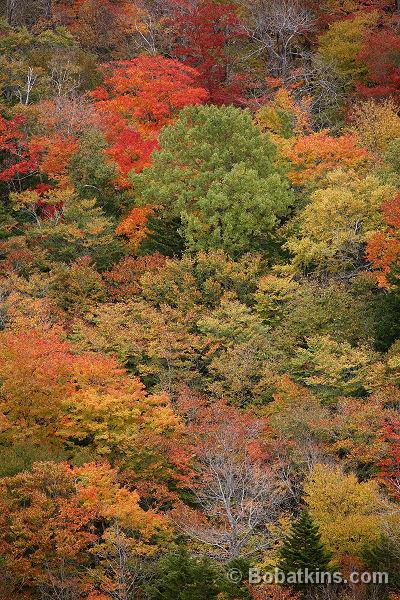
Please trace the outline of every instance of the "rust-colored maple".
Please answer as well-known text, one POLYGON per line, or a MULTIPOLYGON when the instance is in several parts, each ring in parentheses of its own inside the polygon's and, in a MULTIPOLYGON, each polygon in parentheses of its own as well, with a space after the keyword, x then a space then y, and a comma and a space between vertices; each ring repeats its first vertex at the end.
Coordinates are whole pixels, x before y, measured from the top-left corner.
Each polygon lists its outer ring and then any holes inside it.
POLYGON ((240 22, 238 7, 235 3, 230 1, 204 0, 194 3, 187 0, 169 0, 174 10, 171 19, 173 28, 176 38, 176 44, 174 50, 175 55, 186 64, 196 68, 200 74, 201 85, 208 91, 210 102, 217 105, 226 104, 238 104, 243 103, 242 90, 243 79, 232 72, 232 59, 229 55, 229 46, 246 37, 246 33, 240 22))
POLYGON ((379 476, 387 487, 391 494, 400 501, 400 420, 394 420, 383 427, 383 438, 386 442, 388 449, 386 458, 381 462, 379 476))
POLYGON ((140 278, 145 273, 153 273, 163 267, 166 261, 165 257, 159 253, 135 258, 131 256, 123 258, 119 263, 115 264, 111 270, 104 275, 108 285, 108 291, 111 298, 118 301, 122 300, 126 300, 140 293, 141 289, 140 278))

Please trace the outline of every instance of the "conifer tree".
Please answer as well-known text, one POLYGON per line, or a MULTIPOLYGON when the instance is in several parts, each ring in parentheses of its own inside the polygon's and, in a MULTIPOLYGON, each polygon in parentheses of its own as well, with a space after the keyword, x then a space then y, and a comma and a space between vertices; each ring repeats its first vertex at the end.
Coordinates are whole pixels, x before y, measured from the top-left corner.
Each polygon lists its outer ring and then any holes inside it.
POLYGON ((327 571, 330 559, 330 555, 325 550, 321 541, 321 537, 318 526, 314 523, 308 511, 304 510, 298 519, 294 524, 291 532, 285 540, 280 552, 280 561, 279 565, 282 571, 287 572, 294 572, 300 569, 304 570, 307 568, 309 572, 323 571, 327 571))

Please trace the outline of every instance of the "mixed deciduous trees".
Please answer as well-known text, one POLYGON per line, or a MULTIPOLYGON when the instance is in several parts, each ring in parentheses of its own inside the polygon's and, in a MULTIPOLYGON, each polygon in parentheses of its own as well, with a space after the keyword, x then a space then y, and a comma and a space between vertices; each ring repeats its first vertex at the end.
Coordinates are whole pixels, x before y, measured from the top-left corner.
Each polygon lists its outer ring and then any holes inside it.
POLYGON ((399 280, 400 228, 399 3, 388 0, 123 0, 8 0, 0 3, 0 200, 0 600, 154 600, 162 598, 225 600, 345 600, 395 597, 399 590, 400 526, 399 496, 400 312, 399 280), (245 578, 249 567, 259 565, 267 570, 309 568, 389 572, 389 585, 302 587, 299 593, 286 585, 250 585, 245 578), (225 577, 230 568, 245 576, 239 584, 225 577))

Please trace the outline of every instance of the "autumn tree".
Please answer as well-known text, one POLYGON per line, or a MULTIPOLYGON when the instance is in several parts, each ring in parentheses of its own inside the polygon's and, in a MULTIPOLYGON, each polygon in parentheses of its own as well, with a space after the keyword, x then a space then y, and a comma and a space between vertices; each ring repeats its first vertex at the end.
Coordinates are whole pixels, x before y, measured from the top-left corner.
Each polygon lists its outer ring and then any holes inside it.
POLYGON ((367 69, 367 73, 365 77, 365 83, 358 84, 358 90, 360 94, 366 97, 379 98, 385 98, 392 97, 397 99, 399 92, 399 72, 398 61, 400 53, 400 36, 397 35, 396 31, 390 28, 384 28, 372 32, 366 36, 365 43, 359 54, 359 58, 366 64, 367 69))
POLYGON ((201 86, 198 80, 198 74, 196 70, 177 61, 159 56, 149 56, 142 54, 131 60, 112 63, 109 67, 109 71, 105 79, 104 86, 94 91, 93 96, 99 111, 118 115, 134 128, 147 137, 155 138, 163 126, 170 124, 182 108, 189 105, 200 104, 207 100, 208 94, 201 86))
POLYGON ((400 117, 397 104, 391 99, 379 102, 372 100, 366 100, 356 105, 350 113, 350 123, 349 130, 358 140, 361 145, 371 151, 380 159, 384 158, 390 144, 400 137, 400 117))
POLYGON ((17 115, 12 119, 0 118, 0 148, 2 160, 2 168, 0 174, 0 181, 8 184, 11 188, 19 191, 25 188, 24 179, 28 179, 31 174, 36 171, 39 161, 39 154, 38 149, 34 149, 29 143, 23 129, 24 120, 22 116, 17 115))
POLYGON ((73 188, 47 190, 42 193, 33 190, 11 196, 14 208, 24 222, 27 243, 38 247, 52 255, 52 260, 56 262, 73 261, 84 256, 90 255, 96 264, 102 268, 106 268, 115 258, 120 258, 124 251, 123 245, 115 236, 113 218, 106 216, 94 197, 80 198, 73 188))
POLYGON ((208 91, 210 103, 218 105, 227 104, 239 104, 242 100, 242 94, 240 76, 234 72, 232 56, 233 50, 238 51, 238 42, 245 37, 246 33, 240 22, 237 5, 233 2, 210 0, 201 0, 195 3, 191 3, 184 0, 174 0, 171 4, 175 7, 170 18, 176 39, 173 52, 182 62, 196 68, 200 75, 200 84, 208 91))
POLYGON ((118 3, 111 0, 75 0, 71 2, 64 0, 57 2, 56 13, 59 21, 71 31, 85 50, 93 52, 103 60, 112 57, 118 58, 127 50, 129 33, 126 21, 129 19, 129 2, 118 3))
POLYGON ((379 16, 379 12, 361 12, 350 18, 336 21, 330 25, 329 30, 321 35, 318 40, 318 51, 325 60, 332 62, 342 75, 348 79, 350 85, 355 85, 356 82, 361 80, 366 71, 366 65, 359 59, 359 55, 364 45, 364 38, 374 27, 377 23, 379 16))
POLYGON ((392 286, 396 286, 398 277, 398 268, 400 253, 399 229, 400 225, 400 196, 396 196, 395 200, 386 202, 382 207, 385 221, 387 224, 386 230, 377 232, 369 241, 367 249, 367 253, 368 257, 372 262, 378 284, 384 288, 389 288, 392 286))
POLYGON ((396 498, 400 498, 400 477, 399 466, 400 462, 399 458, 400 448, 399 422, 394 421, 385 425, 383 430, 384 438, 388 444, 388 450, 387 457, 381 462, 380 469, 380 476, 389 490, 396 498))
POLYGON ((252 124, 250 114, 232 107, 219 108, 211 106, 185 109, 176 123, 162 132, 160 139, 160 151, 153 155, 153 164, 139 175, 132 175, 131 180, 140 205, 163 205, 165 218, 181 218, 180 232, 184 238, 187 249, 193 251, 220 247, 233 256, 243 254, 246 250, 267 249, 273 231, 288 210, 292 200, 288 184, 275 163, 275 148, 267 137, 263 137, 258 129, 252 124))
POLYGON ((132 468, 143 460, 149 469, 164 459, 157 449, 160 444, 160 434, 165 432, 165 439, 181 428, 180 420, 174 413, 166 395, 147 395, 143 385, 137 378, 131 378, 119 367, 114 358, 92 353, 72 354, 70 345, 59 340, 58 332, 48 332, 47 337, 42 338, 31 331, 21 333, 9 332, 2 334, 2 348, 0 368, 1 380, 2 442, 6 447, 23 440, 31 442, 61 445, 72 458, 81 452, 108 458, 113 461, 131 461, 132 468), (24 401, 27 396, 31 399, 29 405, 24 401), (142 452, 136 452, 145 441, 142 452), (23 356, 23 361, 17 362, 23 356))
POLYGON ((180 405, 191 417, 189 429, 191 436, 189 443, 193 444, 194 456, 198 466, 198 485, 196 479, 192 486, 197 512, 184 507, 176 510, 173 516, 174 521, 185 534, 204 547, 219 560, 225 562, 247 553, 254 553, 263 548, 266 542, 266 526, 274 517, 282 498, 270 465, 265 435, 267 424, 263 419, 256 419, 250 412, 242 413, 222 402, 218 402, 208 405, 204 402, 194 402, 190 400, 180 405))
POLYGON ((287 246, 293 256, 292 264, 295 271, 306 271, 325 272, 333 275, 344 274, 348 276, 366 268, 365 249, 369 238, 380 229, 382 221, 380 206, 393 197, 395 190, 391 185, 381 183, 375 176, 359 177, 353 172, 339 170, 328 174, 325 185, 312 194, 311 201, 298 216, 298 234, 287 242, 287 246))
POLYGON ((82 467, 72 468, 66 463, 34 463, 32 470, 2 480, 2 530, 0 542, 5 563, 18 582, 22 593, 30 590, 45 594, 56 593, 64 597, 99 591, 115 590, 122 594, 131 581, 122 582, 118 570, 110 578, 109 564, 118 565, 117 555, 113 555, 113 541, 118 530, 122 536, 131 556, 145 556, 156 551, 158 544, 168 540, 168 527, 162 516, 150 511, 144 511, 139 504, 140 498, 137 492, 128 490, 119 484, 116 472, 105 463, 87 464, 82 467))
POLYGON ((317 187, 328 173, 338 168, 360 170, 368 164, 368 154, 365 149, 361 147, 353 136, 347 135, 336 137, 332 136, 325 130, 303 136, 295 137, 289 145, 283 147, 283 154, 289 159, 291 169, 288 175, 290 180, 296 185, 308 185, 317 187))
POLYGON ((347 554, 359 556, 366 545, 371 545, 379 540, 382 530, 380 516, 383 509, 377 484, 373 481, 359 483, 353 474, 345 475, 339 467, 331 467, 327 465, 316 465, 305 486, 305 497, 311 517, 318 524, 321 534, 321 539, 328 551, 332 553, 334 561, 340 560, 347 554))

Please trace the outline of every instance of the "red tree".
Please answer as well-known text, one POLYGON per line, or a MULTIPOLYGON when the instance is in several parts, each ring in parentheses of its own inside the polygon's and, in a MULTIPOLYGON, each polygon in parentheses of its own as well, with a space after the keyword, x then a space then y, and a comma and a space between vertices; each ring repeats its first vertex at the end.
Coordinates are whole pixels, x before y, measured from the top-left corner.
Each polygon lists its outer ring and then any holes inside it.
POLYGON ((188 105, 200 104, 207 100, 208 95, 198 82, 199 76, 196 70, 177 61, 159 56, 148 56, 143 54, 131 60, 116 62, 108 65, 109 73, 105 80, 104 87, 96 89, 92 94, 95 99, 99 110, 112 115, 114 119, 114 131, 121 133, 125 126, 133 127, 146 137, 154 140, 163 126, 170 124, 182 108, 188 105))
POLYGON ((365 79, 365 84, 358 85, 358 92, 364 96, 380 98, 391 96, 399 97, 400 91, 400 36, 396 34, 393 30, 384 29, 381 31, 375 31, 367 36, 364 47, 357 57, 366 64, 367 72, 365 79))
POLYGON ((388 454, 385 460, 381 464, 381 469, 379 475, 383 480, 385 484, 393 495, 400 501, 400 419, 385 426, 384 431, 384 437, 388 445, 388 454))
POLYGON ((246 35, 240 23, 237 8, 233 2, 218 2, 214 0, 201 0, 195 3, 184 0, 171 0, 175 8, 172 19, 177 41, 174 50, 176 56, 186 64, 196 68, 200 74, 202 86, 208 91, 211 103, 219 105, 241 103, 241 80, 230 72, 232 67, 231 60, 227 51, 228 47, 246 35))
POLYGON ((3 167, 0 171, 0 182, 11 182, 12 180, 27 176, 37 169, 39 157, 39 148, 30 145, 22 129, 24 122, 23 117, 17 115, 8 121, 0 115, 0 154, 3 167))

